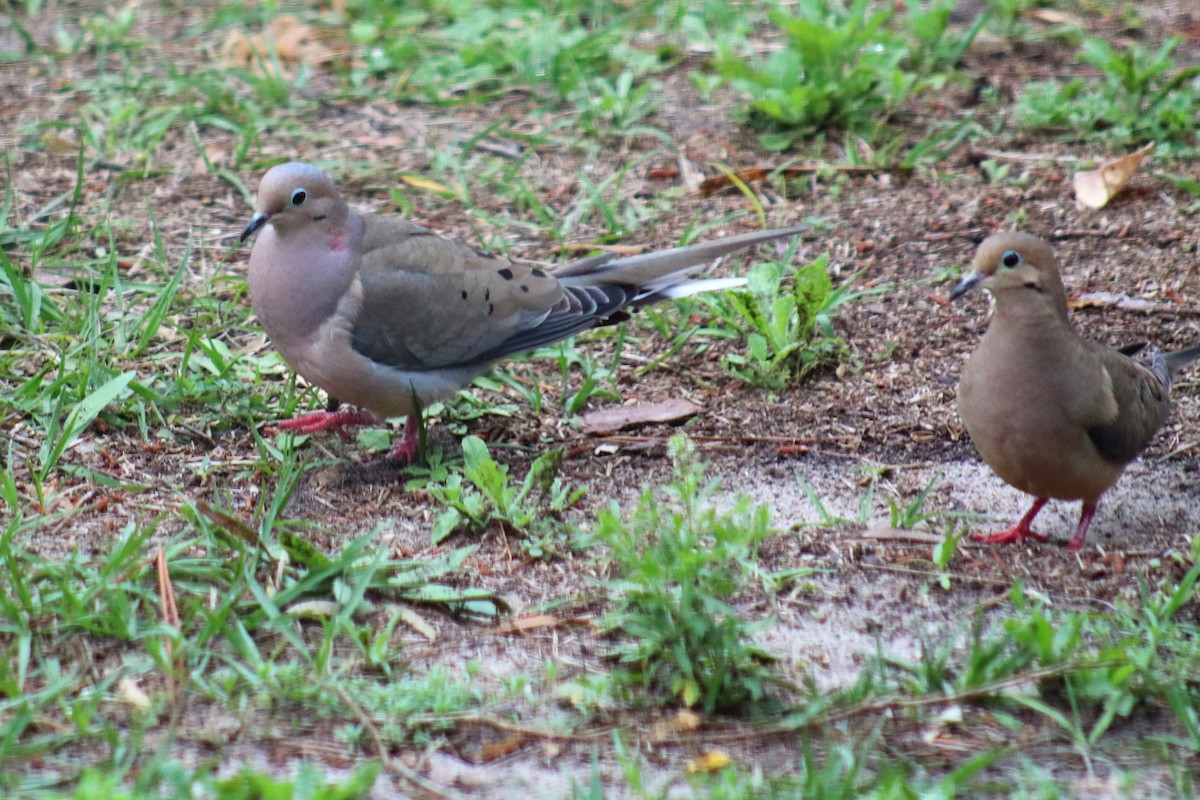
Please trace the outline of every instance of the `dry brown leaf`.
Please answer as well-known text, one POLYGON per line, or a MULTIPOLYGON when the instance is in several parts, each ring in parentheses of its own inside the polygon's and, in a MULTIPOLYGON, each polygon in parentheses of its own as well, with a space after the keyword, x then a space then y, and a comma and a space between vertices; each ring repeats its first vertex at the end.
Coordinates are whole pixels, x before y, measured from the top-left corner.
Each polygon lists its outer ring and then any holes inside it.
POLYGON ((446 184, 421 176, 412 174, 402 174, 399 179, 404 183, 415 188, 452 198, 466 196, 461 186, 453 182, 446 184))
POLYGON ((612 253, 623 256, 637 255, 644 252, 646 248, 641 246, 633 245, 601 245, 590 243, 566 243, 562 249, 567 252, 584 252, 599 251, 608 253, 612 253))
POLYGON ((1124 293, 1101 291, 1084 293, 1069 302, 1069 308, 1076 309, 1115 307, 1123 310, 1136 311, 1150 311, 1157 307, 1157 303, 1148 299, 1132 297, 1124 293))
POLYGON ((282 15, 272 20, 265 31, 248 35, 236 30, 230 33, 222 47, 220 58, 225 67, 248 69, 260 75, 269 75, 279 78, 291 78, 292 71, 289 67, 300 63, 319 64, 330 62, 334 56, 334 52, 318 41, 312 28, 291 15, 282 15), (278 59, 280 75, 273 75, 275 62, 272 56, 272 44, 274 54, 278 59))
POLYGON ((1152 142, 1133 153, 1102 163, 1096 170, 1076 172, 1073 181, 1077 200, 1085 206, 1095 209, 1103 208, 1116 194, 1123 190, 1129 181, 1137 171, 1143 159, 1153 148, 1156 143, 1152 142))
POLYGON ((770 172, 769 168, 763 167, 750 167, 728 173, 724 173, 704 179, 697 187, 701 196, 709 196, 727 188, 736 186, 735 178, 744 183, 760 182, 766 180, 770 172))
POLYGON ((495 633, 504 634, 522 633, 541 628, 555 628, 563 621, 554 615, 546 614, 537 614, 518 619, 499 625, 494 629, 495 633))
POLYGON ((656 722, 653 726, 651 732, 651 740, 656 741, 662 741, 680 734, 694 732, 701 727, 702 719, 699 714, 689 709, 680 709, 673 717, 656 722))
POLYGON ((693 417, 702 410, 701 406, 683 398, 674 398, 663 401, 625 406, 586 413, 582 417, 582 425, 585 432, 593 434, 613 432, 642 425, 663 423, 674 424, 680 423, 693 417))
POLYGON ((524 734, 516 733, 502 740, 483 745, 478 753, 474 763, 488 763, 516 752, 528 740, 524 734))
POLYGON ((117 696, 128 705, 144 710, 149 709, 153 703, 149 697, 132 678, 124 677, 119 680, 117 684, 117 696))
POLYGON ((707 773, 716 772, 732 764, 732 760, 724 751, 712 750, 702 753, 699 757, 688 762, 685 769, 688 774, 707 773))
POLYGON ((438 639, 438 633, 436 628, 421 615, 413 609, 407 606, 397 606, 395 610, 401 621, 433 643, 438 639))
POLYGON ((943 541, 943 536, 925 531, 899 528, 882 527, 866 529, 862 534, 862 538, 884 541, 900 541, 920 543, 924 544, 928 543, 937 544, 943 541))
POLYGON ((209 520, 248 544, 257 547, 262 543, 256 530, 240 518, 198 499, 195 504, 198 511, 209 520))
POLYGON ((1085 25, 1084 20, 1077 16, 1065 12, 1048 9, 1036 9, 1031 12, 1031 16, 1040 21, 1048 24, 1076 26, 1082 29, 1085 25))

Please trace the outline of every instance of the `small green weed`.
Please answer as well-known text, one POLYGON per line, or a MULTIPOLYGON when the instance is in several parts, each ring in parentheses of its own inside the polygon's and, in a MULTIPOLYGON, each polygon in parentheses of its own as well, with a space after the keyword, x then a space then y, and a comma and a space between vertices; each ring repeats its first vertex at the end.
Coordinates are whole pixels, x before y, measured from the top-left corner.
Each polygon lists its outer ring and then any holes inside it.
MULTIPOLYGON (((419 739, 440 724, 426 718, 462 710, 479 701, 467 684, 436 673, 408 676, 393 631, 414 603, 476 618, 493 619, 507 607, 493 593, 439 583, 442 577, 460 572, 472 548, 460 548, 425 561, 394 560, 368 549, 376 534, 360 537, 335 554, 326 554, 292 529, 296 524, 271 523, 279 537, 270 541, 234 516, 204 504, 185 507, 186 534, 163 538, 161 546, 179 616, 179 625, 160 619, 161 593, 167 589, 146 551, 160 524, 128 524, 97 558, 76 553, 50 559, 25 550, 18 538, 49 519, 27 519, 19 510, 0 538, 0 686, 0 793, 17 792, 35 777, 16 766, 39 758, 65 781, 89 766, 60 756, 65 750, 101 739, 115 743, 109 754, 89 762, 125 787, 131 774, 153 774, 151 754, 141 746, 142 736, 169 737, 167 726, 182 697, 195 714, 215 703, 248 719, 284 709, 304 709, 352 726, 364 713, 377 720, 378 736, 397 743, 419 739), (83 636, 98 647, 124 646, 127 655, 98 679, 88 647, 66 662, 58 654, 83 636), (145 687, 146 706, 131 717, 127 704, 112 701, 122 678, 145 687), (381 607, 391 618, 381 622, 374 612, 381 607)), ((18 499, 9 479, 0 482, 6 503, 18 499)))
POLYGON ((566 1, 551 4, 515 3, 482 6, 463 0, 447 0, 434 4, 398 7, 382 0, 351 0, 344 9, 352 42, 362 49, 363 57, 345 76, 353 90, 367 87, 372 76, 384 77, 395 94, 443 103, 484 100, 508 92, 514 82, 564 100, 586 91, 589 78, 619 75, 626 70, 636 78, 665 67, 659 52, 637 48, 623 35, 628 26, 654 24, 653 4, 635 5, 632 9, 566 1))
POLYGON ((563 411, 571 416, 583 411, 592 399, 604 399, 614 402, 620 402, 620 396, 616 389, 616 367, 620 361, 624 330, 620 329, 617 334, 616 354, 608 366, 601 363, 586 349, 576 348, 574 337, 548 350, 555 351, 561 382, 563 411), (582 378, 576 390, 572 391, 572 375, 577 370, 582 378))
MULTIPOLYGON (((922 523, 941 515, 937 511, 929 512, 925 508, 929 495, 935 487, 941 475, 941 470, 936 470, 929 480, 907 504, 894 497, 888 497, 889 519, 889 525, 894 528, 911 529, 922 523)), ((873 474, 872 479, 873 484, 877 482, 878 476, 873 474)))
POLYGON ((970 26, 958 33, 951 27, 951 14, 958 0, 935 0, 927 4, 921 3, 907 4, 902 21, 903 28, 908 37, 909 51, 907 66, 919 74, 933 76, 944 76, 958 65, 966 51, 990 17, 987 13, 978 13, 970 26))
POLYGON ((720 321, 737 331, 746 341, 747 353, 730 353, 724 360, 726 369, 752 385, 780 389, 820 367, 834 363, 846 353, 845 344, 834 331, 832 322, 840 306, 865 295, 886 291, 885 286, 856 291, 849 290, 850 280, 835 289, 827 272, 828 256, 824 255, 785 278, 783 264, 787 262, 787 255, 781 260, 758 263, 747 273, 747 290, 698 297, 720 321))
POLYGON ((952 574, 949 568, 952 559, 957 550, 959 544, 969 530, 965 527, 960 527, 952 522, 948 527, 942 540, 934 546, 932 553, 932 562, 937 571, 935 579, 942 590, 947 591, 951 588, 952 574))
MULTIPOLYGON (((905 501, 900 490, 885 480, 895 469, 890 466, 870 466, 861 468, 866 477, 866 489, 858 499, 856 514, 852 517, 843 516, 834 512, 800 472, 796 473, 797 482, 817 513, 817 519, 811 523, 802 524, 823 527, 851 525, 865 528, 881 524, 894 529, 914 529, 923 524, 932 527, 932 522, 950 520, 953 533, 955 518, 971 515, 945 510, 926 510, 926 504, 940 477, 940 471, 936 472, 912 498, 905 501), (878 521, 876 498, 881 486, 885 494, 886 521, 878 521)), ((938 567, 944 567, 954 550, 951 546, 945 557, 945 563, 939 563, 938 567)))
POLYGON ((746 498, 740 498, 728 512, 717 512, 711 504, 718 483, 705 480, 705 466, 696 460, 687 437, 674 436, 669 444, 675 472, 673 480, 659 491, 644 491, 636 509, 625 519, 616 503, 599 513, 595 536, 611 550, 613 576, 609 583, 615 597, 615 608, 602 622, 606 630, 619 638, 614 651, 628 671, 625 679, 650 691, 659 703, 673 697, 689 707, 699 705, 707 712, 745 712, 764 700, 771 677, 765 654, 749 640, 759 625, 745 622, 730 604, 754 569, 752 564, 758 542, 772 533, 769 510, 764 506, 752 507, 746 498))
POLYGON ((784 150, 802 136, 831 128, 845 129, 871 142, 902 104, 921 91, 945 82, 944 74, 955 66, 982 25, 982 17, 959 37, 948 36, 949 4, 939 3, 925 10, 915 3, 898 31, 892 9, 874 10, 869 0, 855 0, 848 7, 823 0, 799 0, 793 17, 778 10, 769 17, 786 35, 786 46, 773 52, 765 61, 745 59, 725 51, 716 63, 721 76, 751 97, 747 118, 751 124, 769 131, 760 138, 764 148, 784 150))
POLYGON ((1079 59, 1101 70, 1102 81, 1075 79, 1068 82, 1046 81, 1030 83, 1017 99, 1016 112, 1018 123, 1028 129, 1061 131, 1074 140, 1095 138, 1135 145, 1153 139, 1170 151, 1191 152, 1197 147, 1196 120, 1200 105, 1200 65, 1178 66, 1172 54, 1184 41, 1182 37, 1173 37, 1154 50, 1135 43, 1118 50, 1103 39, 1085 39, 1079 59))
POLYGON ((358 767, 345 781, 327 780, 320 768, 307 762, 301 763, 292 779, 279 779, 246 765, 236 775, 223 779, 215 777, 209 764, 193 771, 175 760, 155 761, 148 769, 140 770, 131 788, 122 787, 122 774, 90 769, 84 773, 72 794, 43 795, 48 800, 149 800, 153 798, 174 798, 209 797, 215 800, 249 800, 253 798, 278 798, 282 800, 351 800, 367 796, 380 771, 380 764, 373 762, 358 767))
POLYGON ((584 131, 597 138, 605 138, 616 132, 631 134, 637 132, 636 126, 644 122, 662 103, 662 82, 651 79, 636 85, 633 71, 625 69, 615 79, 589 78, 573 98, 582 110, 579 122, 584 131))
POLYGON ((293 780, 276 780, 247 766, 237 775, 217 783, 217 798, 268 797, 286 797, 298 800, 351 800, 368 795, 380 771, 381 764, 372 762, 359 767, 346 782, 326 782, 319 768, 307 765, 300 769, 293 780))
POLYGON ((432 536, 435 544, 464 529, 481 532, 496 524, 506 534, 518 539, 529 555, 537 558, 553 556, 569 538, 571 528, 563 522, 561 515, 582 498, 585 490, 565 485, 556 473, 563 455, 561 451, 550 451, 536 458, 521 485, 509 484, 508 469, 491 458, 482 440, 469 436, 463 440, 463 474, 451 473, 442 485, 431 484, 426 488, 438 501, 450 507, 435 520, 432 536))

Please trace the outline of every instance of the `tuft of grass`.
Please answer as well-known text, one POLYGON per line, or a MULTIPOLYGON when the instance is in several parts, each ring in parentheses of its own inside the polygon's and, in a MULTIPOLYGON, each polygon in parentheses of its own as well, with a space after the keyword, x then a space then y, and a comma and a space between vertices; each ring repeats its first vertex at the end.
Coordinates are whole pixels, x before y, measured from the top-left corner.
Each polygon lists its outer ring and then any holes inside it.
POLYGON ((571 527, 562 518, 562 514, 583 498, 584 489, 567 486, 556 474, 563 457, 561 449, 548 452, 536 458, 520 485, 510 484, 507 467, 498 463, 489 455, 486 445, 478 437, 468 436, 462 442, 464 462, 462 474, 451 472, 442 484, 430 483, 425 487, 434 498, 449 507, 436 518, 432 534, 435 545, 459 531, 482 532, 496 525, 504 535, 518 539, 526 552, 534 558, 549 557, 558 552, 571 537, 571 527))
POLYGON ((796 473, 797 482, 817 513, 817 521, 802 524, 823 527, 853 525, 866 528, 876 524, 898 529, 914 529, 922 525, 933 527, 930 523, 950 520, 952 531, 955 519, 975 515, 943 510, 930 510, 926 508, 929 497, 940 478, 940 469, 911 498, 905 499, 897 488, 885 480, 895 469, 891 467, 876 466, 859 469, 864 475, 865 489, 858 501, 856 514, 852 517, 843 516, 834 512, 800 472, 796 473), (886 514, 886 522, 878 522, 876 500, 882 486, 884 492, 883 509, 886 514))
POLYGON ((591 97, 592 80, 618 78, 624 71, 637 78, 665 68, 667 52, 637 48, 623 34, 632 26, 655 24, 655 4, 599 7, 592 3, 564 0, 550 4, 508 3, 482 6, 465 0, 450 0, 401 8, 382 0, 350 0, 343 9, 351 40, 365 56, 345 76, 351 88, 364 88, 372 78, 381 78, 395 96, 437 103, 479 102, 505 94, 515 83, 558 100, 591 97))
MULTIPOLYGON (((654 127, 663 90, 688 80, 707 96, 719 88, 703 54, 741 54, 753 71, 770 62, 747 54, 771 7, 725 0, 493 2, 352 0, 335 10, 291 9, 338 52, 332 63, 290 61, 270 41, 252 69, 213 58, 229 32, 267 25, 281 9, 219 2, 201 13, 168 14, 152 3, 62 9, 38 0, 14 0, 0 15, 0 28, 16 48, 0 55, 49 91, 30 96, 37 119, 22 109, 0 183, 0 557, 0 793, 6 797, 356 797, 369 791, 374 768, 330 778, 307 766, 226 772, 230 729, 333 749, 344 758, 443 746, 445 736, 495 700, 484 667, 424 668, 426 648, 407 644, 437 633, 444 613, 488 622, 506 609, 501 598, 470 586, 477 550, 442 546, 419 559, 397 558, 372 530, 320 530, 287 514, 306 467, 289 436, 264 441, 252 424, 318 401, 316 390, 294 398, 295 378, 252 325, 233 251, 214 239, 229 232, 229 198, 250 199, 245 183, 288 148, 329 158, 391 188, 376 199, 435 222, 442 203, 461 203, 485 231, 480 243, 502 252, 518 240, 616 239, 680 213, 679 188, 655 189, 645 170, 677 158, 677 142, 654 127), (502 98, 512 117, 459 127, 424 123, 403 183, 367 159, 392 149, 394 111, 365 97, 444 105, 502 98), (200 766, 176 760, 181 728, 215 754, 200 766), (564 189, 557 161, 594 167, 564 189), (169 15, 173 46, 164 54, 156 21, 169 15), (8 166, 40 173, 36 184, 15 180, 8 166), (146 556, 161 548, 164 573, 146 556)), ((631 796, 812 797, 1073 796, 1070 776, 1095 765, 1132 797, 1140 776, 1114 768, 1135 733, 1138 759, 1164 763, 1174 796, 1193 796, 1200 737, 1194 553, 1167 552, 1140 587, 1097 612, 1019 586, 946 636, 927 636, 920 658, 880 652, 846 690, 806 688, 786 714, 732 734, 794 737, 797 757, 785 764, 704 762, 661 789, 624 729, 608 745, 631 796), (1009 742, 1043 741, 1052 769, 1014 763, 1009 742)), ((824 579, 804 566, 764 577, 754 548, 767 524, 745 505, 714 512, 723 499, 681 467, 675 481, 634 510, 608 510, 615 596, 609 631, 623 664, 611 673, 587 660, 559 686, 579 714, 625 714, 635 702, 757 712, 775 673, 753 644, 757 626, 736 613, 751 579, 768 593, 805 576, 805 603, 824 579)), ((969 136, 992 136, 968 109, 942 137, 925 139, 927 118, 904 119, 913 98, 951 81, 972 31, 947 27, 947 2, 909 3, 864 37, 881 4, 801 1, 780 22, 813 13, 857 53, 840 52, 812 86, 785 71, 747 89, 754 100, 792 80, 814 104, 786 108, 799 122, 762 116, 776 147, 841 127, 847 160, 864 165, 925 163, 969 136)), ((1091 138, 1154 136, 1186 149, 1197 78, 1170 42, 1138 49, 1087 44, 1083 57, 1103 78, 1046 100, 1091 138)), ((552 457, 519 479, 477 447, 470 477, 459 475, 462 526, 521 524, 525 552, 547 556, 584 536, 565 514, 575 490, 558 480, 552 457)), ((726 328, 757 355, 731 367, 792 381, 792 342, 832 335, 838 288, 812 280, 826 295, 824 321, 810 291, 791 308, 791 278, 763 271, 726 328)), ((537 409, 549 384, 568 414, 617 389, 617 358, 636 326, 592 333, 615 338, 611 363, 564 343, 549 372, 523 364, 498 380, 537 409)), ((687 344, 720 345, 697 297, 638 315, 670 342, 643 370, 687 344)), ((860 509, 900 524, 928 523, 925 497, 889 493, 880 475, 860 509)), ((551 701, 520 671, 505 678, 505 711, 490 722, 536 721, 551 701)), ((989 0, 990 23, 1021 28, 1036 0, 989 0)), ((444 407, 448 425, 511 409, 462 396, 444 407)), ((959 532, 952 527, 933 552, 931 579, 948 584, 959 532)), ((413 476, 412 486, 443 485, 466 468, 437 459, 413 476)), ((827 45, 784 34, 792 63, 827 45)), ((722 226, 734 213, 717 197, 695 214, 722 226)), ((597 766, 581 796, 613 793, 597 766)), ((983 167, 996 183, 1020 181, 996 161, 983 167)))
POLYGON ((866 295, 886 291, 888 287, 880 286, 864 290, 850 290, 853 278, 834 288, 827 269, 827 254, 785 276, 783 265, 798 244, 794 243, 784 259, 759 263, 747 272, 747 290, 700 296, 699 301, 708 307, 716 319, 733 329, 746 343, 746 352, 727 354, 722 361, 730 372, 750 384, 775 389, 782 388, 820 368, 834 363, 846 354, 846 345, 834 330, 833 321, 840 306, 866 295))
POLYGON ((1018 123, 1026 129, 1062 133, 1074 140, 1100 139, 1125 144, 1139 144, 1155 139, 1163 149, 1180 153, 1194 152, 1200 144, 1196 136, 1196 118, 1200 108, 1200 64, 1179 65, 1172 54, 1184 41, 1182 37, 1173 37, 1152 49, 1136 43, 1116 49, 1107 40, 1092 38, 1084 40, 1079 59, 1101 71, 1101 81, 1079 78, 1067 82, 1043 81, 1030 83, 1018 97, 1015 112, 1018 123))
POLYGON ((602 623, 605 630, 618 639, 613 651, 625 670, 618 679, 650 692, 658 703, 672 697, 687 707, 698 706, 706 712, 743 713, 762 704, 771 680, 767 654, 753 644, 751 636, 762 624, 746 623, 732 604, 750 574, 758 542, 772 534, 769 511, 763 506, 753 507, 742 497, 726 512, 711 506, 718 483, 705 481, 705 466, 696 460, 686 436, 677 435, 669 443, 675 478, 660 490, 646 489, 634 510, 625 516, 615 502, 599 514, 594 536, 609 548, 612 563, 609 584, 615 606, 602 623))
POLYGON ((785 45, 763 60, 757 57, 744 58, 727 51, 716 62, 720 76, 751 98, 745 117, 751 126, 768 129, 759 139, 765 148, 785 151, 803 136, 830 129, 846 130, 873 143, 904 102, 927 89, 943 85, 984 22, 982 14, 966 32, 956 37, 949 32, 949 3, 936 3, 923 10, 920 4, 912 4, 901 25, 896 25, 896 11, 890 8, 877 9, 869 0, 855 0, 849 6, 817 0, 799 0, 793 14, 775 11, 769 17, 785 36, 785 45))
POLYGON ((194 769, 172 759, 159 759, 140 772, 131 786, 124 785, 123 775, 90 769, 84 772, 71 794, 48 793, 41 796, 48 800, 150 800, 154 798, 170 798, 180 800, 200 796, 221 800, 248 800, 252 798, 286 798, 290 800, 353 800, 368 796, 380 772, 380 764, 372 762, 361 765, 345 780, 327 780, 321 768, 304 761, 296 769, 293 778, 277 779, 268 773, 247 765, 231 777, 219 778, 210 763, 194 769))
MULTIPOLYGON (((397 646, 396 625, 414 619, 413 605, 479 618, 493 618, 506 607, 496 595, 440 581, 460 574, 473 548, 462 548, 422 561, 395 560, 369 549, 374 533, 357 539, 335 554, 327 554, 286 522, 264 520, 278 535, 269 539, 234 515, 200 503, 184 508, 185 532, 165 536, 166 517, 142 525, 130 521, 96 557, 77 552, 51 559, 25 549, 21 539, 50 520, 33 512, 17 513, 0 537, 0 730, 0 792, 18 797, 41 781, 86 783, 89 768, 115 786, 141 785, 130 776, 153 773, 154 753, 143 740, 169 741, 179 713, 234 713, 244 725, 270 728, 276 715, 312 714, 350 728, 372 719, 376 736, 397 743, 428 738, 439 714, 461 711, 481 702, 468 683, 448 675, 409 676, 397 646), (102 755, 83 761, 71 755, 99 740, 113 743, 102 755), (145 553, 156 539, 162 572, 145 553), (121 652, 116 662, 106 660, 109 652, 121 652)), ((0 483, 6 502, 15 499, 10 479, 0 483)))

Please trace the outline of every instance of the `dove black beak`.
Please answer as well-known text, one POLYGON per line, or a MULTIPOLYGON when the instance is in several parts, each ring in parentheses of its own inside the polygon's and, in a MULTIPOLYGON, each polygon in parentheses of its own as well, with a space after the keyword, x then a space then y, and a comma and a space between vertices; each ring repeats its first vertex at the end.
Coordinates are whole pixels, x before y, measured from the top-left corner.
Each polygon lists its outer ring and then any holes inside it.
POLYGON ((985 276, 983 273, 975 271, 965 275, 949 294, 950 300, 956 300, 973 289, 984 280, 985 276))
POLYGON ((256 212, 240 236, 240 242, 244 243, 247 239, 265 225, 269 221, 271 214, 265 211, 256 212))

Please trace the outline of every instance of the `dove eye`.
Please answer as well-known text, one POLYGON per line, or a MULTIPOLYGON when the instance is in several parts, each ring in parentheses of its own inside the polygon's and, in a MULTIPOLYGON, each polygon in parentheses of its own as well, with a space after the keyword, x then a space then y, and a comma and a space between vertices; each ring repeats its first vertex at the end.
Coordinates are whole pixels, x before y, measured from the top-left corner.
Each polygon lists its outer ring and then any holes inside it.
POLYGON ((293 191, 290 199, 291 205, 298 207, 304 203, 307 197, 306 190, 299 188, 293 191))
POLYGON ((1021 254, 1015 251, 1014 248, 1000 256, 1000 263, 1010 269, 1015 266, 1020 266, 1022 261, 1021 254))
POLYGON ((1004 253, 1001 258, 1001 265, 1008 268, 1014 268, 1020 265, 1023 260, 1020 254, 1012 249, 1004 253))

